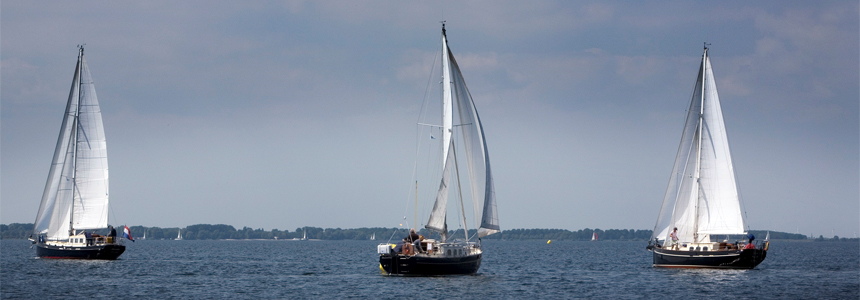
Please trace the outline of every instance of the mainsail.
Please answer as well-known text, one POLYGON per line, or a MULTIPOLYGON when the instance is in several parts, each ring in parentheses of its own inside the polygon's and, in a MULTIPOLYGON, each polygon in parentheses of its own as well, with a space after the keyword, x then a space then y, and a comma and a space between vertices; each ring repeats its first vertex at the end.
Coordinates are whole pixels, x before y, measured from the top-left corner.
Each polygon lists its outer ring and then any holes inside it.
POLYGON ((673 228, 678 228, 678 239, 683 242, 708 242, 710 234, 744 234, 744 222, 740 206, 735 175, 718 95, 708 54, 705 48, 695 88, 692 97, 674 166, 652 239, 666 240, 673 228))
POLYGON ((49 240, 66 240, 72 230, 107 228, 108 202, 108 169, 105 138, 101 114, 93 82, 81 46, 76 69, 51 167, 34 226, 34 233, 45 234, 49 240))
POLYGON ((482 125, 478 113, 458 65, 447 44, 445 30, 443 25, 442 37, 443 51, 442 61, 443 85, 443 119, 442 123, 443 137, 443 175, 432 212, 426 228, 439 232, 447 231, 445 224, 445 213, 447 205, 448 186, 451 174, 451 158, 454 148, 451 136, 453 124, 453 105, 456 103, 464 144, 464 148, 475 215, 483 205, 481 223, 478 229, 478 236, 481 237, 498 232, 500 230, 495 198, 494 184, 482 125))

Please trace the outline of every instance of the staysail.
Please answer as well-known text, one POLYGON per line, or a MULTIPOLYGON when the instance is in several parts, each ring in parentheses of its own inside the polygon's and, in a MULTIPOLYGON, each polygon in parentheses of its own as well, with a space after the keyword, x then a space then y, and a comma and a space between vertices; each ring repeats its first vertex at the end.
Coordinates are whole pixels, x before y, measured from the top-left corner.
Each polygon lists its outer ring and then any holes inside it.
POLYGON ((442 177, 441 181, 430 217, 424 228, 441 233, 443 236, 447 236, 447 225, 446 221, 448 197, 449 193, 449 187, 452 170, 454 163, 453 161, 454 157, 453 153, 454 149, 452 140, 447 147, 446 160, 443 169, 442 177))
POLYGON ((444 25, 442 38, 443 46, 442 66, 443 80, 443 141, 447 145, 443 149, 443 176, 430 219, 425 227, 435 231, 446 231, 445 222, 445 212, 447 208, 448 186, 451 174, 453 143, 451 136, 453 106, 456 105, 463 137, 465 154, 475 214, 482 212, 481 223, 478 229, 478 236, 481 237, 498 232, 500 230, 495 198, 494 184, 482 125, 478 113, 458 65, 447 44, 444 25))
POLYGON ((744 234, 744 222, 740 206, 735 175, 719 99, 707 50, 705 48, 695 88, 692 97, 674 166, 654 232, 653 238, 665 240, 674 228, 678 228, 678 238, 683 242, 708 242, 710 234, 744 234))
POLYGON ((92 79, 81 46, 75 73, 49 175, 34 225, 34 234, 45 234, 49 240, 57 240, 68 239, 71 229, 94 229, 107 227, 108 201, 108 170, 105 138, 101 114, 92 79))

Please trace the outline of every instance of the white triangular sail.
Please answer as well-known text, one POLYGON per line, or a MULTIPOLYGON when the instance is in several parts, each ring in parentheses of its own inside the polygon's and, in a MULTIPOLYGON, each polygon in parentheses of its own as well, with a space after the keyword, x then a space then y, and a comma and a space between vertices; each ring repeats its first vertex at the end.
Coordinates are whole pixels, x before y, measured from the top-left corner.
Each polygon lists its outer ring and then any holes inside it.
POLYGON ((678 228, 678 239, 683 242, 708 242, 710 234, 744 234, 744 222, 740 206, 735 175, 718 95, 706 47, 703 57, 675 162, 661 210, 654 232, 654 238, 665 241, 673 228, 678 228))
POLYGON ((63 240, 68 238, 71 230, 107 228, 108 198, 108 170, 105 138, 101 114, 92 79, 81 47, 62 124, 48 178, 34 225, 34 233, 44 234, 48 240, 63 240))
POLYGON ((448 151, 443 169, 441 182, 438 190, 435 202, 428 221, 424 228, 440 233, 444 236, 447 236, 447 225, 446 220, 448 196, 449 196, 449 187, 452 170, 454 164, 453 160, 454 156, 452 152, 454 151, 453 141, 449 141, 448 151))

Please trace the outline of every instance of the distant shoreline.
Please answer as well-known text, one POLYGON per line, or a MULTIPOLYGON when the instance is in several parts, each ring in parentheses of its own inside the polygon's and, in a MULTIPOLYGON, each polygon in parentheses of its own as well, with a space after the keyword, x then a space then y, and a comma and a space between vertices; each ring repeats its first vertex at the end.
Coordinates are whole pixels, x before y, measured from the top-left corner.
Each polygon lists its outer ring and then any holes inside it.
MULTIPOLYGON (((297 228, 293 231, 273 229, 268 231, 246 227, 237 229, 230 225, 218 224, 198 224, 180 228, 174 227, 168 228, 137 226, 128 226, 134 238, 141 239, 146 233, 146 238, 152 240, 174 240, 180 231, 184 240, 293 240, 305 237, 315 240, 369 240, 375 236, 378 241, 398 240, 407 233, 408 229, 402 228, 365 227, 349 229, 309 227, 297 228)), ((649 241, 652 230, 614 229, 594 229, 586 228, 575 231, 563 229, 512 229, 481 238, 485 240, 528 240, 583 241, 591 240, 593 233, 597 233, 598 241, 649 241)), ((795 234, 776 231, 758 230, 750 230, 760 241, 769 233, 772 240, 844 241, 860 241, 856 238, 824 238, 823 236, 813 239, 801 234, 795 234)), ((13 223, 11 224, 0 224, 0 239, 27 239, 30 235, 33 227, 33 223, 13 223)), ((465 237, 463 230, 449 231, 449 236, 456 239, 465 237)), ((421 228, 418 233, 433 238, 435 234, 421 228)), ((743 236, 730 236, 730 240, 743 240, 743 236)), ((475 236, 475 230, 469 230, 470 239, 475 236)))

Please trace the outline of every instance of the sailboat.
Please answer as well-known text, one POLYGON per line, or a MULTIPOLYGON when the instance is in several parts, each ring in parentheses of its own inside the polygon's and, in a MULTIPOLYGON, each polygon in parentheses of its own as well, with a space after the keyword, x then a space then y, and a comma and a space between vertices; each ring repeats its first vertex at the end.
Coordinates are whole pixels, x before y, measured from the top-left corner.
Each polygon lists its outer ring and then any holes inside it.
POLYGON ((183 240, 182 236, 181 235, 181 229, 179 229, 178 231, 177 238, 176 236, 175 240, 183 240))
POLYGON ((710 240, 718 235, 746 235, 745 221, 742 213, 736 179, 718 94, 708 53, 709 48, 705 45, 702 60, 673 170, 648 249, 653 252, 653 266, 677 268, 720 268, 753 269, 766 258, 768 242, 757 246, 751 243, 710 240))
POLYGON ((376 240, 376 237, 374 232, 370 238, 370 240, 376 240))
POLYGON ((303 236, 301 240, 308 240, 306 230, 306 228, 303 228, 303 236))
POLYGON ((79 52, 76 69, 48 176, 30 240, 35 244, 37 256, 43 258, 116 259, 125 251, 125 247, 116 236, 116 231, 111 227, 111 233, 106 237, 90 231, 107 228, 109 198, 108 191, 108 168, 105 136, 101 114, 91 74, 85 59, 83 46, 79 46, 79 52))
POLYGON ((592 236, 591 241, 596 241, 598 240, 598 236, 596 232, 597 231, 594 231, 592 236))
POLYGON ((433 126, 441 129, 440 153, 441 157, 441 179, 437 181, 438 186, 433 207, 428 220, 424 228, 439 234, 441 238, 437 240, 428 239, 421 242, 426 251, 406 254, 394 252, 390 244, 382 244, 377 247, 381 269, 388 274, 421 275, 472 274, 479 270, 483 253, 480 242, 480 238, 500 231, 493 180, 483 127, 476 108, 457 63, 448 45, 445 26, 443 21, 441 41, 442 45, 442 114, 441 126, 433 126), (454 186, 458 192, 460 213, 463 217, 463 226, 467 227, 460 180, 460 172, 463 168, 469 172, 467 176, 471 193, 476 221, 478 212, 482 212, 481 221, 474 236, 469 236, 469 228, 463 228, 464 240, 455 240, 449 236, 446 216, 450 185, 454 186), (462 144, 455 148, 454 128, 461 134, 462 144), (459 124, 454 125, 454 111, 459 115, 459 124), (458 154, 464 156, 466 162, 458 161, 458 154), (478 204, 483 202, 482 209, 478 204))

